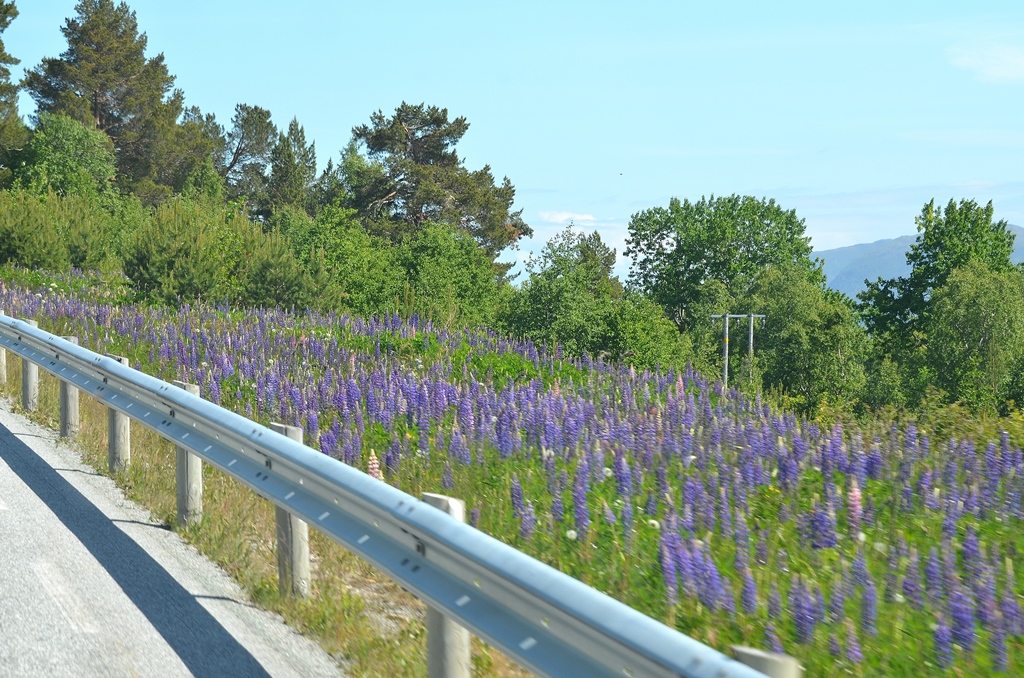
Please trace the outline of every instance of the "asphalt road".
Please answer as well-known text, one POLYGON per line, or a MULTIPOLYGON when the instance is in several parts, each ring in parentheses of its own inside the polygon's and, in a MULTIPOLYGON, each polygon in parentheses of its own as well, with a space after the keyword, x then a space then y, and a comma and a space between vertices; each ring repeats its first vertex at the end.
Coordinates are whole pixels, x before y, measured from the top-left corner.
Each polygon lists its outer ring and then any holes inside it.
POLYGON ((312 642, 286 626, 278 616, 253 608, 233 580, 173 533, 153 523, 147 511, 126 500, 113 483, 82 464, 72 448, 56 441, 56 434, 12 413, 9 402, 0 399, 0 676, 341 676, 337 663, 312 642))

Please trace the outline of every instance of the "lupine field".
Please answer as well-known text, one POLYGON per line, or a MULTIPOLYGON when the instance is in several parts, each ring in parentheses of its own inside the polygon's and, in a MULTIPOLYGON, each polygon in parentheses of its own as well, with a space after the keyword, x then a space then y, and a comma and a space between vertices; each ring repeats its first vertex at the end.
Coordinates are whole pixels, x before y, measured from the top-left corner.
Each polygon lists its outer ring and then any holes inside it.
POLYGON ((77 335, 85 348, 129 356, 133 365, 151 374, 200 384, 203 397, 264 423, 279 421, 304 427, 307 444, 411 493, 437 491, 463 498, 474 526, 721 650, 734 642, 791 654, 814 676, 867 675, 1024 674, 1024 623, 1014 569, 1024 515, 1024 455, 1019 442, 993 428, 992 439, 938 439, 912 423, 842 421, 825 427, 780 411, 690 371, 639 372, 600 361, 565 359, 555 351, 481 332, 446 331, 413 317, 358 318, 276 310, 239 311, 213 306, 158 309, 117 302, 117 292, 83 274, 49 278, 12 273, 0 287, 0 308, 10 316, 35 318, 50 332, 77 335))

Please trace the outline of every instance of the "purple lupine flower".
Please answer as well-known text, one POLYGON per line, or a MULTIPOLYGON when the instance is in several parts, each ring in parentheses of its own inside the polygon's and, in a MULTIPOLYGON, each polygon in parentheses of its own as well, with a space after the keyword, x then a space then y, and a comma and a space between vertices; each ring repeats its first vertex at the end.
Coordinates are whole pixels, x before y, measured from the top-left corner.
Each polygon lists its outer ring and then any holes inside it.
POLYGON ((955 585, 949 595, 949 611, 951 619, 951 629, 954 642, 962 648, 969 654, 973 651, 976 636, 974 607, 968 595, 960 585, 955 585))
POLYGON ((925 567, 925 583, 929 601, 933 606, 937 606, 944 598, 946 594, 942 574, 942 570, 937 549, 933 546, 930 550, 928 562, 925 567))
POLYGON ((812 511, 810 518, 810 539, 812 548, 817 549, 832 548, 837 544, 835 519, 827 507, 821 506, 817 506, 812 511))
POLYGON ((814 620, 815 624, 826 623, 826 600, 822 588, 819 583, 815 585, 813 604, 814 620))
POLYGON ((625 454, 620 452, 616 454, 613 469, 616 480, 617 490, 621 497, 626 498, 631 497, 631 474, 629 465, 627 460, 625 454))
POLYGON ((475 528, 478 525, 480 516, 480 508, 474 508, 471 510, 469 524, 475 528))
POLYGON ((857 555, 855 557, 852 568, 853 583, 857 586, 864 586, 869 578, 864 551, 858 547, 857 555))
POLYGON ((728 579, 723 577, 721 583, 721 588, 720 605, 730 618, 735 619, 736 613, 736 597, 731 583, 728 579))
POLYGON ((634 518, 632 501, 628 497, 625 501, 622 512, 622 520, 623 532, 625 540, 625 546, 627 551, 629 550, 632 540, 634 518))
POLYGON ((768 543, 767 541, 769 530, 762 530, 756 548, 756 560, 759 565, 766 565, 768 558, 768 543))
POLYGON ((951 667, 954 659, 953 652, 953 636, 951 630, 947 624, 944 617, 940 615, 935 629, 933 637, 935 660, 936 664, 943 669, 951 667))
POLYGON ((991 631, 994 627, 998 612, 997 593, 994 573, 986 566, 982 566, 983 572, 979 580, 974 581, 974 591, 976 599, 976 613, 979 622, 984 629, 991 631))
POLYGON ((807 644, 813 639, 814 629, 814 621, 813 606, 809 595, 801 581, 796 580, 790 588, 790 608, 796 630, 797 642, 801 644, 807 644))
POLYGON ((832 590, 829 600, 829 618, 832 623, 837 622, 845 617, 845 604, 846 600, 845 591, 845 587, 841 581, 838 581, 832 590))
POLYGON ((868 497, 864 502, 864 507, 862 520, 865 527, 870 527, 874 526, 876 515, 876 508, 872 497, 868 497))
POLYGON ((919 559, 916 552, 912 552, 903 578, 902 587, 903 594, 912 607, 917 610, 923 609, 923 601, 920 578, 919 559))
POLYGON ((524 506, 521 516, 520 529, 520 535, 522 539, 527 540, 531 539, 535 529, 536 519, 534 507, 532 501, 527 501, 524 506))
POLYGON ((745 614, 756 614, 758 605, 758 597, 756 584, 751 571, 748 567, 744 572, 743 579, 743 586, 741 592, 741 606, 745 614))
POLYGON ((519 481, 517 475, 513 472, 511 487, 510 491, 514 517, 518 519, 522 517, 524 509, 523 492, 519 481))
POLYGON ((649 491, 646 499, 644 513, 649 516, 655 516, 657 513, 657 507, 658 503, 655 493, 649 491))
POLYGON ((768 615, 770 619, 780 620, 782 617, 782 605, 780 593, 774 581, 773 581, 770 588, 768 599, 768 615))
POLYGON ((775 629, 773 624, 769 622, 766 626, 765 631, 765 639, 770 651, 780 654, 784 654, 784 649, 780 639, 775 629))
POLYGON ((1023 620, 1021 610, 1015 591, 1013 578, 1008 576, 1003 589, 1003 594, 1000 598, 1000 610, 1006 631, 1011 635, 1018 636, 1022 635, 1022 622, 1023 620))
POLYGON ((837 638, 833 632, 829 634, 828 642, 829 652, 831 656, 836 657, 841 656, 842 652, 839 642, 837 638))
POLYGON ((859 640, 853 623, 849 622, 847 626, 846 659, 853 664, 860 664, 863 660, 863 655, 859 640))
POLYGON ((678 602, 678 585, 675 561, 666 538, 666 534, 663 530, 661 541, 661 545, 659 551, 659 558, 662 570, 663 580, 666 587, 666 593, 669 606, 675 606, 678 602))
POLYGON ((861 612, 861 632, 865 635, 878 636, 876 625, 877 619, 877 594, 875 585, 873 579, 869 576, 862 589, 861 612))
POLYGON ((588 468, 585 459, 581 458, 576 469, 572 494, 575 522, 576 528, 581 539, 585 537, 589 528, 590 521, 588 505, 587 488, 587 482, 588 468))
POLYGON ((558 522, 564 522, 564 506, 561 492, 557 492, 552 499, 551 511, 553 519, 558 522))
POLYGON ((445 463, 445 468, 442 480, 442 485, 444 489, 452 489, 454 484, 453 477, 453 472, 450 464, 447 460, 445 463))
POLYGON ((616 517, 613 511, 606 501, 602 500, 603 506, 603 511, 604 517, 606 524, 611 525, 615 525, 617 521, 616 517))
POLYGON ((1005 626, 1002 619, 997 617, 994 621, 993 628, 989 636, 989 647, 992 667, 993 671, 1001 673, 1006 671, 1008 667, 1007 636, 1005 626))

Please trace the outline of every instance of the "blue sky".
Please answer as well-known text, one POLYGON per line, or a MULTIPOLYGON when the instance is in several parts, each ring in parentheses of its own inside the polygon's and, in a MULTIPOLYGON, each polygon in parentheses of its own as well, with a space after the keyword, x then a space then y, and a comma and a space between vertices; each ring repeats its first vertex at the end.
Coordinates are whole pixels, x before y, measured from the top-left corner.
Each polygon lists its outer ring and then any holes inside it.
MULTIPOLYGON (((138 0, 129 3, 149 38, 149 54, 163 53, 188 102, 228 123, 236 102, 262 105, 282 127, 295 115, 316 144, 321 166, 347 143, 353 126, 366 122, 374 110, 392 111, 402 101, 439 105, 472 124, 458 150, 472 170, 489 163, 497 177, 509 176, 535 237, 504 259, 523 258, 568 223, 599 232, 621 255, 631 214, 670 200, 736 193, 773 198, 805 219, 812 244, 819 250, 913 233, 913 218, 930 198, 993 200, 997 217, 1024 226, 1024 3, 1016 2, 752 2, 540 2, 268 2, 261 0, 138 0)), ((74 0, 20 1, 20 15, 2 36, 9 52, 29 68, 66 48, 59 29, 74 10, 74 0)), ((616 271, 625 276, 629 263, 621 258, 616 271)), ((32 99, 24 99, 21 112, 32 113, 32 99)))

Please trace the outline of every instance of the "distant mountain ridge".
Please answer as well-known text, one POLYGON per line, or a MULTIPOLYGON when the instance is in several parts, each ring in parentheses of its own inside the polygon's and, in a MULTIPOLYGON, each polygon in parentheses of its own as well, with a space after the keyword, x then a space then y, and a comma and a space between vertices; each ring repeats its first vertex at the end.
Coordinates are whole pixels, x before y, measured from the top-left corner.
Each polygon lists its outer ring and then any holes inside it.
MULTIPOLYGON (((879 277, 887 279, 906 275, 911 271, 906 262, 906 254, 916 239, 917 235, 908 235, 892 239, 886 239, 873 242, 826 250, 815 251, 812 256, 820 258, 825 262, 823 267, 829 286, 854 298, 857 293, 865 289, 865 280, 873 281, 879 277)), ((1010 224, 1008 229, 1016 235, 1014 251, 1010 259, 1015 263, 1024 262, 1024 228, 1010 224)))

